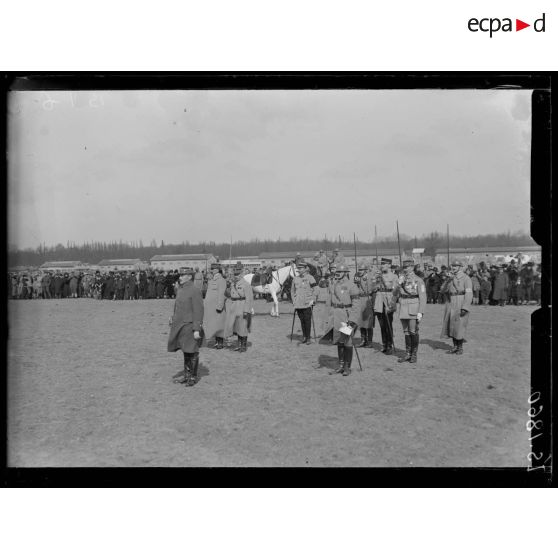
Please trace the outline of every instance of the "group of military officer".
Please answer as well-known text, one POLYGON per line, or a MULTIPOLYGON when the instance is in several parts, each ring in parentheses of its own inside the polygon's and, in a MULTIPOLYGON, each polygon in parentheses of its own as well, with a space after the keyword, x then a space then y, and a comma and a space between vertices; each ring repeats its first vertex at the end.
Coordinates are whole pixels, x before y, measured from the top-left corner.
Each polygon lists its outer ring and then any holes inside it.
POLYGON ((252 288, 242 276, 242 267, 234 268, 232 277, 228 280, 224 277, 220 264, 214 262, 211 266, 205 299, 194 283, 195 271, 190 268, 180 268, 179 273, 179 285, 174 306, 173 316, 169 319, 170 329, 167 351, 172 352, 180 350, 184 353, 184 368, 172 378, 175 382, 192 386, 198 382, 199 349, 205 339, 215 338, 214 349, 224 349, 224 339, 235 335, 238 339, 237 346, 232 350, 246 353, 248 336, 251 330, 251 320, 254 312, 252 288))
MULTIPOLYGON (((415 274, 415 262, 411 260, 402 261, 400 276, 394 273, 389 260, 382 262, 380 269, 370 269, 363 263, 359 264, 353 280, 350 280, 348 267, 343 263, 337 265, 334 259, 324 263, 329 269, 318 283, 308 271, 308 264, 301 259, 296 263, 299 275, 293 279, 291 290, 293 305, 299 317, 303 336, 301 344, 310 344, 312 320, 315 314, 320 334, 331 332, 333 344, 337 345, 339 366, 330 374, 340 373, 346 376, 350 375, 353 356, 353 341, 356 331, 360 328, 361 342, 359 347, 372 347, 373 333, 376 321, 379 325, 382 343, 382 353, 391 356, 394 352, 393 315, 398 310, 405 341, 405 354, 398 362, 416 363, 419 344, 419 328, 426 306, 426 289, 423 279, 415 274)), ((453 347, 449 352, 455 354, 461 354, 473 294, 471 280, 463 271, 462 263, 455 260, 441 288, 447 299, 442 328, 442 337, 453 339, 453 347)))
MULTIPOLYGON (((370 269, 361 262, 352 281, 347 266, 334 260, 326 262, 327 270, 318 282, 309 271, 308 264, 301 258, 296 258, 297 275, 293 278, 291 293, 294 308, 293 327, 296 312, 300 320, 302 332, 302 344, 311 344, 312 328, 316 316, 321 336, 331 335, 332 344, 337 345, 338 367, 329 373, 350 376, 353 357, 355 332, 360 328, 361 340, 359 347, 371 348, 376 320, 379 324, 384 355, 394 354, 393 315, 398 310, 405 341, 405 354, 397 362, 416 363, 419 344, 419 328, 426 306, 426 289, 423 279, 415 274, 415 264, 413 260, 402 261, 401 274, 394 273, 389 261, 382 262, 380 269, 370 269)), ((214 349, 224 349, 224 339, 235 335, 239 338, 235 351, 246 352, 248 335, 251 330, 251 320, 254 312, 252 288, 242 275, 242 268, 235 268, 232 279, 226 280, 220 265, 216 263, 211 266, 206 296, 204 301, 200 289, 193 287, 194 270, 184 268, 180 270, 180 285, 177 293, 168 344, 168 351, 182 350, 184 354, 184 369, 174 376, 175 382, 193 386, 198 380, 199 349, 204 339, 215 339, 214 349)), ((463 354, 463 343, 473 296, 471 280, 459 261, 453 261, 450 272, 441 288, 447 299, 442 326, 442 337, 453 339, 453 347, 449 353, 463 354)))

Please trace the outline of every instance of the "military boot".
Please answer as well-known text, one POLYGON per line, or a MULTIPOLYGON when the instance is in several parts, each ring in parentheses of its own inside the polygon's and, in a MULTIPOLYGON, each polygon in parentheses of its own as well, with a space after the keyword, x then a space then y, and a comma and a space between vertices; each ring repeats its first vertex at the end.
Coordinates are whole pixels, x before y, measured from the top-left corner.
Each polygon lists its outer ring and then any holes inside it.
POLYGON ((331 375, 341 373, 344 371, 345 346, 343 345, 337 345, 338 353, 338 368, 334 370, 330 370, 329 373, 331 375))
POLYGON ((240 343, 240 347, 239 352, 246 352, 247 350, 247 336, 241 336, 243 337, 239 337, 240 343))
POLYGON ((392 343, 388 343, 386 347, 385 354, 388 355, 392 355, 394 354, 394 350, 393 345, 392 343))
POLYGON ((416 333, 415 334, 411 334, 411 359, 408 361, 411 363, 416 363, 417 361, 418 344, 419 340, 419 335, 420 334, 416 333))
POLYGON ((217 349, 223 349, 224 347, 223 341, 224 341, 222 337, 216 337, 216 343, 214 348, 217 349))
POLYGON ((367 328, 367 341, 364 347, 368 348, 372 348, 373 346, 372 342, 373 340, 373 329, 371 328, 367 328))
POLYGON ((456 355, 462 355, 463 353, 463 339, 459 339, 461 340, 456 340, 457 344, 457 348, 455 352, 456 355))
POLYGON ((242 352, 242 336, 238 335, 237 338, 238 339, 237 346, 232 350, 235 351, 242 352))
POLYGON ((174 383, 178 383, 182 384, 188 382, 191 376, 192 372, 191 358, 191 354, 187 353, 184 353, 184 370, 174 376, 173 377, 174 383))
POLYGON ((383 348, 382 349, 381 353, 386 353, 388 345, 388 337, 386 333, 386 325, 384 322, 384 318, 382 317, 378 317, 378 320, 380 324, 380 328, 382 343, 383 348))
POLYGON ((349 376, 351 373, 351 367, 353 352, 353 348, 352 346, 348 347, 346 345, 345 349, 345 353, 344 368, 342 374, 344 376, 349 376))
POLYGON ((199 357, 199 353, 195 353, 191 358, 191 374, 187 381, 187 386, 192 386, 199 382, 199 378, 198 373, 199 357))
POLYGON ((360 328, 361 337, 361 341, 358 347, 367 347, 368 345, 368 330, 365 328, 360 328))
POLYGON ((409 362, 411 358, 411 335, 407 334, 405 336, 405 344, 406 352, 405 356, 398 359, 398 363, 409 362))
POLYGON ((458 341, 454 338, 452 338, 453 344, 453 348, 448 351, 449 354, 453 354, 457 353, 458 349, 458 341))

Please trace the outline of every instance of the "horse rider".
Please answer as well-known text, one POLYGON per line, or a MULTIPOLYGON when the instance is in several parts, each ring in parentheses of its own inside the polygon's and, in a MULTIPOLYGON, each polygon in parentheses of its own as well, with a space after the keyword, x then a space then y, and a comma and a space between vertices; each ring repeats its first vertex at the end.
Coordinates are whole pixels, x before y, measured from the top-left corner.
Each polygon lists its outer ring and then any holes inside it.
POLYGON ((374 312, 379 322, 383 346, 382 353, 388 355, 392 355, 394 351, 393 344, 393 330, 392 293, 398 282, 398 277, 390 268, 391 261, 386 259, 382 259, 381 264, 381 272, 377 273, 375 277, 374 294, 375 292, 374 303, 374 312))
POLYGON ((206 295, 204 301, 204 311, 205 321, 204 328, 206 337, 208 340, 215 336, 215 349, 223 349, 224 345, 224 332, 226 317, 225 305, 226 299, 225 295, 227 283, 223 275, 220 263, 212 263, 210 267, 210 277, 208 282, 206 295))
POLYGON ((333 249, 333 255, 331 260, 330 263, 330 268, 332 264, 333 265, 338 266, 345 265, 345 260, 344 255, 340 252, 338 248, 333 249))
POLYGON ((198 288, 194 287, 193 280, 195 272, 192 268, 180 268, 179 287, 174 304, 174 314, 169 320, 170 330, 167 349, 170 353, 181 349, 184 354, 184 370, 174 376, 175 383, 180 383, 192 386, 198 383, 199 348, 203 340, 202 324, 204 315, 204 307, 201 292, 198 288))
POLYGON ((349 280, 349 271, 346 266, 342 265, 336 269, 335 276, 335 281, 332 283, 329 291, 330 295, 330 304, 333 309, 333 343, 337 345, 338 355, 338 369, 329 371, 329 374, 334 374, 341 373, 345 376, 351 375, 351 367, 353 352, 353 339, 359 317, 359 309, 358 305, 353 305, 351 297, 358 296, 359 292, 357 287, 353 282, 349 280), (346 326, 352 329, 350 334, 339 331, 346 326))
POLYGON ((238 345, 234 350, 240 352, 247 352, 247 345, 248 335, 251 331, 251 321, 253 313, 253 292, 251 287, 242 275, 242 267, 238 266, 234 268, 234 276, 227 291, 227 298, 229 299, 227 303, 224 336, 229 337, 235 334, 238 338, 238 345))
POLYGON ((371 348, 372 344, 374 323, 374 317, 373 306, 371 297, 373 292, 374 280, 373 274, 369 272, 368 268, 364 262, 360 262, 357 267, 357 271, 354 278, 354 282, 358 289, 359 293, 353 300, 353 304, 359 308, 359 318, 356 324, 360 327, 361 341, 359 347, 371 348))
POLYGON ((446 294, 446 304, 442 324, 442 329, 441 338, 452 338, 453 342, 453 348, 449 350, 449 354, 463 355, 463 342, 466 332, 473 295, 472 283, 471 279, 463 270, 463 265, 460 261, 456 260, 451 263, 451 271, 442 287, 440 291, 446 294))
POLYGON ((311 344, 312 310, 315 301, 318 295, 318 291, 317 284, 314 278, 308 271, 308 265, 304 260, 300 260, 297 265, 297 270, 300 274, 292 279, 291 296, 294 308, 300 320, 303 337, 301 344, 311 344))
POLYGON ((319 270, 321 278, 322 277, 323 277, 325 273, 329 268, 329 264, 328 259, 322 248, 318 253, 317 256, 317 266, 319 270))
POLYGON ((419 338, 419 331, 418 326, 422 318, 426 305, 426 289, 423 280, 414 273, 414 260, 403 260, 402 265, 404 274, 399 279, 392 294, 392 309, 394 304, 398 304, 399 314, 405 338, 405 342, 406 352, 405 357, 400 358, 397 362, 404 362, 417 363, 417 357, 419 338))

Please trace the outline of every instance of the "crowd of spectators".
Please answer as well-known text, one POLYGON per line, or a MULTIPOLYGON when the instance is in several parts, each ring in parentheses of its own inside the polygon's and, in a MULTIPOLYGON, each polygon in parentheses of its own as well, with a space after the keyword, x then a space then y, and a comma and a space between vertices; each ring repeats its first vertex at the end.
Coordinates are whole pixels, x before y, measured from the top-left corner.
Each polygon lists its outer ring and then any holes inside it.
MULTIPOLYGON (((503 306, 507 304, 522 305, 533 303, 540 305, 541 301, 541 266, 532 262, 519 265, 512 259, 509 264, 495 264, 491 265, 481 262, 477 265, 470 265, 464 270, 471 278, 473 289, 473 304, 503 306)), ((427 303, 445 303, 444 295, 440 291, 441 286, 447 278, 448 270, 444 265, 439 269, 428 264, 424 271, 416 270, 423 277, 427 291, 427 303)))
MULTIPOLYGON (((179 274, 177 270, 164 272, 161 268, 135 271, 111 271, 105 272, 89 270, 72 272, 31 270, 9 274, 9 297, 15 299, 38 299, 89 298, 111 300, 165 299, 175 297, 179 274)), ((534 303, 541 304, 541 265, 530 262, 520 265, 513 260, 508 264, 488 264, 481 262, 477 265, 469 265, 465 271, 470 275, 473 286, 473 304, 503 306, 507 304, 520 305, 534 303)), ((425 280, 428 303, 445 303, 444 293, 439 292, 448 274, 447 266, 435 267, 428 263, 422 270, 418 265, 414 271, 425 280)), ((207 273, 196 268, 194 283, 205 294, 208 280, 207 273)), ((246 269, 255 273, 271 273, 276 267, 260 268, 246 269)), ((223 271, 226 278, 232 271, 225 267, 223 271)), ((392 266, 396 273, 398 267, 392 266)))
MULTIPOLYGON (((59 270, 53 271, 23 271, 16 273, 11 273, 9 278, 10 292, 10 298, 19 299, 50 299, 73 298, 89 298, 111 300, 129 300, 175 298, 178 270, 168 271, 150 269, 134 271, 111 271, 105 272, 88 270, 80 271, 63 272, 59 270)), ((207 283, 206 274, 196 269, 195 284, 202 289, 207 283)))

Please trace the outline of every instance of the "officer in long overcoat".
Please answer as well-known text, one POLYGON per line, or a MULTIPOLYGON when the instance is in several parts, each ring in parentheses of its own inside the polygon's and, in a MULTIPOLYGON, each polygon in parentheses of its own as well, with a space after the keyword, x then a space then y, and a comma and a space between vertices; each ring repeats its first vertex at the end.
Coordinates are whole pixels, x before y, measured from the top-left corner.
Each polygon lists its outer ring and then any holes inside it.
POLYGON ((327 327, 329 314, 331 310, 329 292, 329 285, 333 278, 325 267, 324 275, 318 282, 316 301, 313 309, 315 326, 319 337, 323 336, 332 327, 327 327))
POLYGON ((234 270, 234 277, 227 291, 226 317, 225 324, 224 336, 229 337, 236 334, 238 338, 238 346, 233 350, 246 353, 248 336, 251 331, 251 321, 253 313, 253 295, 252 288, 242 275, 242 268, 237 266, 234 270))
POLYGON ((354 278, 354 282, 358 290, 358 295, 354 295, 353 300, 353 304, 359 308, 357 326, 360 328, 361 340, 359 347, 372 348, 373 330, 375 322, 372 299, 374 278, 373 274, 369 272, 365 262, 360 262, 354 278))
POLYGON ((194 270, 190 268, 181 268, 179 279, 180 284, 174 304, 174 311, 169 323, 171 327, 169 335, 167 348, 168 352, 174 352, 180 349, 184 354, 184 370, 174 377, 175 383, 184 383, 189 386, 196 384, 198 380, 199 348, 203 339, 203 332, 202 325, 204 314, 203 300, 200 290, 193 286, 193 280, 194 270))
POLYGON ((220 264, 212 262, 210 270, 210 277, 208 282, 206 295, 204 301, 204 311, 205 321, 204 325, 205 335, 208 340, 215 337, 216 342, 213 348, 218 349, 223 349, 224 333, 226 318, 225 301, 227 300, 225 295, 227 286, 225 278, 223 276, 220 264))
POLYGON ((338 369, 330 371, 330 374, 342 373, 345 377, 351 374, 351 367, 353 352, 353 339, 356 329, 360 311, 359 305, 353 305, 354 296, 358 296, 359 292, 357 287, 354 282, 349 280, 349 271, 346 266, 342 265, 336 268, 335 275, 335 280, 331 283, 329 291, 329 303, 333 311, 333 343, 337 344, 338 354, 338 369), (353 331, 350 335, 339 331, 347 324, 353 331))
POLYGON ((456 260, 451 264, 451 271, 441 289, 446 296, 446 303, 442 326, 441 338, 452 338, 454 347, 448 352, 459 355, 463 353, 463 340, 465 336, 469 318, 470 307, 472 303, 473 295, 471 278, 464 272, 462 263, 456 260))
POLYGON ((405 339, 406 354, 398 362, 405 362, 416 363, 418 350, 419 338, 419 330, 418 326, 423 316, 426 306, 426 288, 423 280, 414 273, 414 260, 406 260, 402 262, 403 274, 399 279, 394 289, 392 297, 392 304, 396 302, 399 312, 399 318, 401 322, 405 339))

